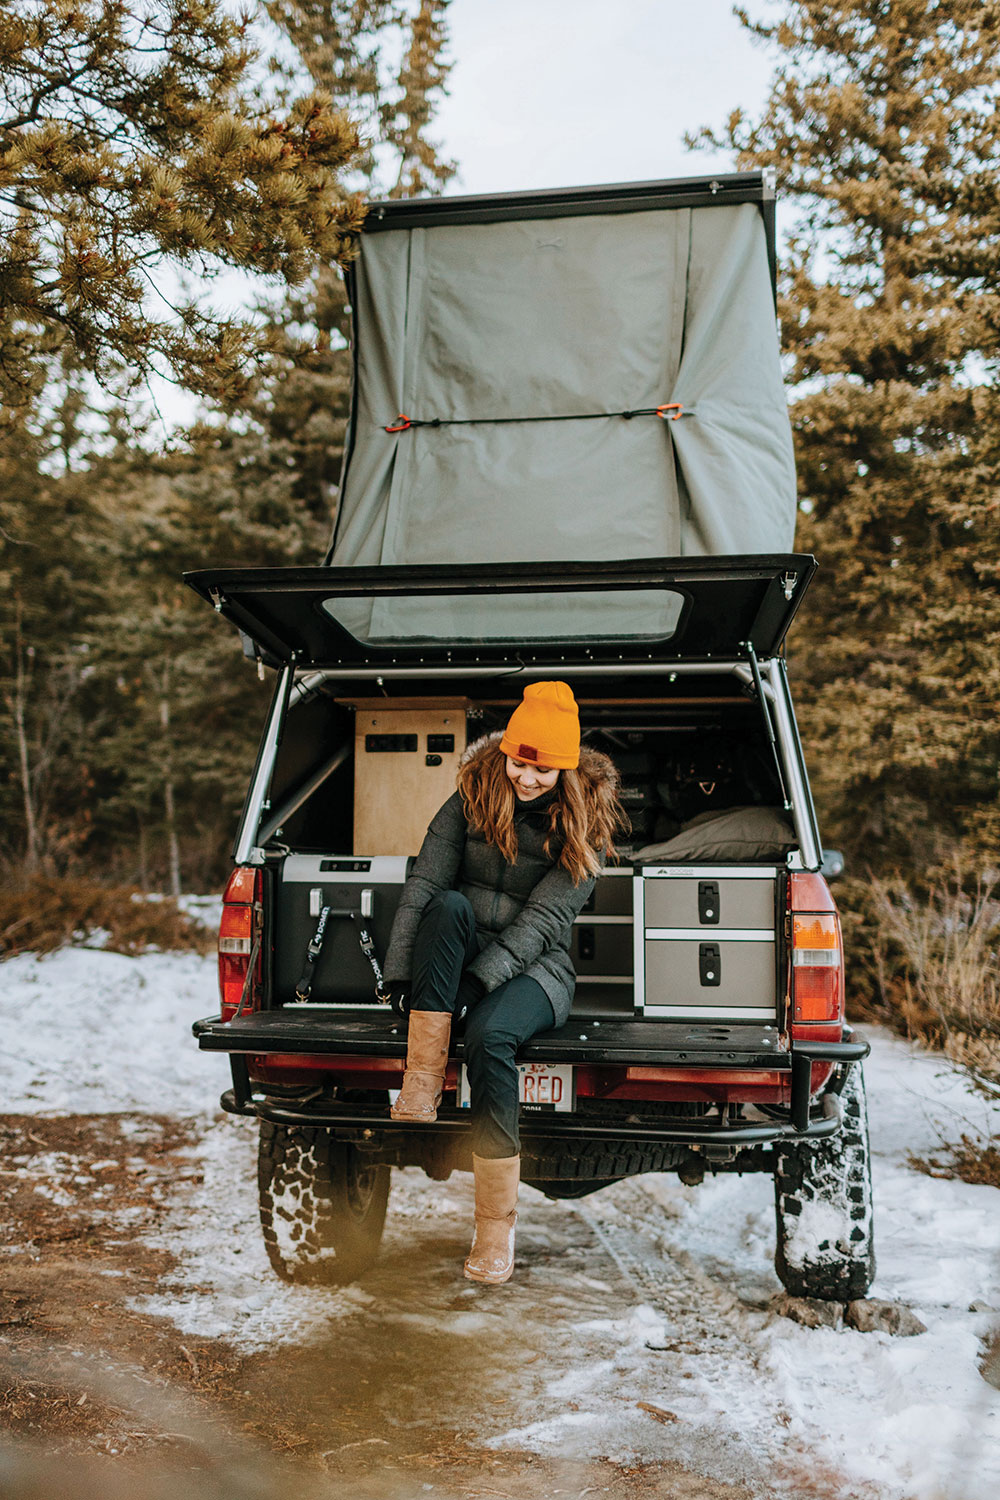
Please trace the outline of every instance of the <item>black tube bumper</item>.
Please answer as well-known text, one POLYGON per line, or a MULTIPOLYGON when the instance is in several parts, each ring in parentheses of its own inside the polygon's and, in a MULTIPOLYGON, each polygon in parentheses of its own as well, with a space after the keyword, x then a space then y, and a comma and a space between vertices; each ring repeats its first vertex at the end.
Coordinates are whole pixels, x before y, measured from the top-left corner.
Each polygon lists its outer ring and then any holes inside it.
MULTIPOLYGON (((668 1125, 611 1123, 572 1113, 522 1113, 519 1126, 521 1141, 527 1145, 536 1140, 552 1141, 597 1140, 639 1145, 664 1144, 743 1148, 768 1144, 783 1138, 818 1139, 835 1135, 842 1125, 839 1098, 829 1092, 821 1097, 821 1117, 807 1119, 804 1129, 783 1121, 729 1124, 691 1120, 668 1125)), ((271 1096, 240 1100, 234 1088, 223 1093, 220 1106, 229 1113, 256 1117, 281 1125, 320 1126, 330 1129, 335 1135, 364 1142, 396 1133, 452 1135, 469 1129, 468 1111, 443 1108, 434 1124, 394 1123, 383 1108, 360 1108, 325 1100, 281 1100, 271 1096)))

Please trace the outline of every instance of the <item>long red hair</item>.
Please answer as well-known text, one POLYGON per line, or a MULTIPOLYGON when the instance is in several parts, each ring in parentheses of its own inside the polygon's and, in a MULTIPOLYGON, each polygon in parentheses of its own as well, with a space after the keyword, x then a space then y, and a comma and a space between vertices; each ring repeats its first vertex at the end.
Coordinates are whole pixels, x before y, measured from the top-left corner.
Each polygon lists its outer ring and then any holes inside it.
MULTIPOLYGON (((544 846, 545 854, 570 874, 575 885, 601 871, 601 856, 614 857, 614 833, 630 829, 629 821, 618 798, 619 775, 609 759, 601 755, 600 775, 582 775, 577 769, 562 769, 556 787, 557 794, 548 811, 549 827, 544 846)), ((467 821, 500 850, 508 864, 517 859, 517 835, 514 818, 518 800, 506 770, 506 755, 499 748, 499 738, 462 764, 457 777, 467 821)))

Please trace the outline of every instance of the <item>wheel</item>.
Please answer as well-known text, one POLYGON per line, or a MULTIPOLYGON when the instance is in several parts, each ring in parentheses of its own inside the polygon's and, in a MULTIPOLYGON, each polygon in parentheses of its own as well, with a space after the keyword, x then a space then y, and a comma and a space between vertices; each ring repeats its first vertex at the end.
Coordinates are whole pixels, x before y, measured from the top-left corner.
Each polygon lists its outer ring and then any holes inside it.
POLYGON ((264 1241, 270 1264, 282 1279, 298 1283, 340 1284, 356 1278, 375 1260, 383 1232, 389 1188, 390 1167, 369 1164, 353 1145, 335 1140, 323 1127, 285 1126, 261 1121, 258 1158, 259 1211, 264 1241))
POLYGON ((875 1274, 871 1174, 865 1091, 861 1064, 851 1066, 841 1094, 843 1125, 838 1135, 810 1143, 780 1142, 776 1149, 777 1161, 774 1176, 777 1229, 776 1272, 789 1294, 799 1297, 845 1302, 866 1296, 875 1274))

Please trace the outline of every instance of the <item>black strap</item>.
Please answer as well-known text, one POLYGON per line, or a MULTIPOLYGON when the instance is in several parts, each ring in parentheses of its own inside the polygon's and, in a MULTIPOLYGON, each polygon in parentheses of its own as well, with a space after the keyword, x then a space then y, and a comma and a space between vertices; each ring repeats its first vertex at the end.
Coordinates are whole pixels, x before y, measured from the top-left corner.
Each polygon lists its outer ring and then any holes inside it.
POLYGON ((377 958, 373 939, 361 920, 359 913, 352 912, 352 916, 359 922, 359 941, 361 950, 371 966, 375 979, 375 994, 380 1003, 389 1003, 390 993, 384 982, 383 973, 377 958))
POLYGON ((261 941, 261 930, 257 928, 249 958, 248 966, 237 1009, 231 1019, 235 1020, 239 1018, 249 997, 261 941))
POLYGON ((331 911, 330 906, 324 906, 320 913, 317 929, 307 948, 306 960, 302 975, 296 986, 295 997, 298 1002, 307 1002, 311 995, 313 973, 322 951, 326 928, 331 911))
POLYGON ((655 407, 575 414, 539 415, 504 417, 483 417, 460 419, 432 418, 428 419, 412 418, 400 413, 393 424, 386 424, 383 429, 388 433, 397 433, 420 427, 436 428, 453 425, 504 425, 514 423, 527 423, 590 420, 618 417, 628 420, 636 417, 655 416, 665 420, 673 421, 685 416, 695 416, 694 408, 685 408, 681 402, 667 402, 655 407))
POLYGON ((349 917, 359 923, 358 935, 361 951, 373 970, 376 996, 380 1003, 388 1003, 390 993, 384 982, 383 973, 377 957, 373 938, 362 920, 360 912, 353 910, 337 910, 325 905, 321 910, 316 931, 308 946, 302 976, 296 985, 295 996, 297 1003, 307 1002, 311 996, 313 974, 322 952, 327 924, 331 915, 349 917))

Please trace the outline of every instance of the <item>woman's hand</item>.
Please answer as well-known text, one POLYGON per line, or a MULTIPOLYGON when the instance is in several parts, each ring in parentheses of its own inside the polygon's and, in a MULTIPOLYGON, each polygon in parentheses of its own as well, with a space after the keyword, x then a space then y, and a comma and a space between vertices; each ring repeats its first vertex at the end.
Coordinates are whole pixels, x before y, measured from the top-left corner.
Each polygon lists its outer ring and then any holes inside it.
POLYGON ((388 1003, 398 1016, 405 1018, 409 1013, 411 997, 411 987, 409 982, 395 981, 384 985, 384 995, 379 995, 379 990, 376 986, 376 995, 382 1003, 388 1003))

